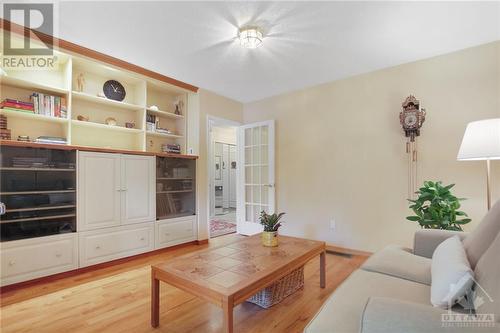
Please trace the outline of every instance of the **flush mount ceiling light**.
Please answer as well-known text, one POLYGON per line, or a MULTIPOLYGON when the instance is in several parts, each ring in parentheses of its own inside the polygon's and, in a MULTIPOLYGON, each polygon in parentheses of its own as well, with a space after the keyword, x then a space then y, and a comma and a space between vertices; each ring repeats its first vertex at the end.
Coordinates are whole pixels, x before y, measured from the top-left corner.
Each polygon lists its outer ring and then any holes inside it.
POLYGON ((238 35, 240 42, 241 46, 246 47, 244 48, 254 49, 261 45, 261 44, 263 40, 263 35, 260 29, 256 27, 244 27, 246 28, 241 28, 238 35))

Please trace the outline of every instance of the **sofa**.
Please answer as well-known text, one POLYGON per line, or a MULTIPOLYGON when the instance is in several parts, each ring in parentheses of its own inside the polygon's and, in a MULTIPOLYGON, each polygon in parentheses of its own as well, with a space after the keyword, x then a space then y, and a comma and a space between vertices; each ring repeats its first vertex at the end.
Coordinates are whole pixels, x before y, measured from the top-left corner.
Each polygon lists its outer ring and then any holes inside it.
POLYGON ((490 210, 478 226, 470 233, 440 230, 423 229, 415 233, 413 249, 396 246, 389 246, 374 254, 335 290, 305 329, 305 333, 371 333, 464 332, 500 332, 500 200, 490 210), (434 250, 442 241, 459 234, 473 272, 477 289, 485 293, 482 298, 485 303, 476 309, 476 313, 488 315, 487 319, 491 319, 493 313, 495 318, 479 328, 477 323, 467 324, 445 321, 451 318, 459 318, 450 315, 469 313, 459 304, 448 310, 434 307, 430 303, 431 275, 431 260, 434 250))

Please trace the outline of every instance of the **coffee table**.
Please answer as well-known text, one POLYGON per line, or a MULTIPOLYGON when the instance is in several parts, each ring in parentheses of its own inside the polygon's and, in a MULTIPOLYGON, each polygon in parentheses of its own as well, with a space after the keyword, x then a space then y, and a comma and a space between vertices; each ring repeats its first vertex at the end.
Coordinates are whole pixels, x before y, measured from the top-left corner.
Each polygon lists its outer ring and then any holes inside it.
POLYGON ((325 242, 316 241, 284 236, 279 237, 279 247, 265 247, 261 245, 260 234, 252 236, 243 238, 226 245, 214 248, 210 248, 181 256, 167 262, 152 266, 151 276, 152 280, 151 293, 151 324, 154 328, 159 326, 159 296, 160 280, 219 306, 223 309, 223 327, 225 333, 233 333, 233 308, 264 288, 298 268, 302 267, 309 261, 319 255, 320 259, 320 287, 325 288, 325 242))

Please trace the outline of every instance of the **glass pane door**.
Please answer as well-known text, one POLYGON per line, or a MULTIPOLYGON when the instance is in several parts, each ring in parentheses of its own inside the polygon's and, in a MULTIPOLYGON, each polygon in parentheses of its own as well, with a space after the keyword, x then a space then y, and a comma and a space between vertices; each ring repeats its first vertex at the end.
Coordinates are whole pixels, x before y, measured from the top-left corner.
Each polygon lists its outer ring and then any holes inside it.
POLYGON ((261 227, 259 223, 259 216, 262 211, 268 212, 274 212, 274 121, 268 121, 260 123, 242 126, 240 130, 240 151, 242 155, 241 159, 243 166, 240 177, 242 186, 239 200, 241 213, 239 217, 238 228, 240 233, 245 234, 253 234, 261 231, 261 227))

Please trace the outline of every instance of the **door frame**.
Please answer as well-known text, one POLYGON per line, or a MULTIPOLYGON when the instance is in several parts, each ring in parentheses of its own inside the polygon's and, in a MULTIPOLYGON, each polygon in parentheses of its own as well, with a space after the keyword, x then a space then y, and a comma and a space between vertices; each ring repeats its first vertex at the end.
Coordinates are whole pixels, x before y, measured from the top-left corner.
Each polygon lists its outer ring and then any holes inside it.
MULTIPOLYGON (((207 114, 206 123, 207 124, 206 129, 207 152, 208 156, 207 161, 208 166, 205 171, 207 178, 207 188, 208 192, 206 205, 207 209, 207 219, 206 221, 208 238, 211 239, 210 228, 210 224, 212 208, 213 204, 215 207, 215 193, 213 190, 213 181, 212 177, 214 174, 214 145, 215 141, 212 135, 212 127, 225 126, 239 127, 243 125, 242 123, 235 121, 207 114)), ((237 168, 240 168, 240 159, 238 151, 236 158, 237 168)), ((238 203, 240 199, 237 192, 236 216, 238 216, 238 203)), ((236 135, 236 147, 238 147, 238 135, 236 135)), ((236 176, 236 187, 237 189, 239 180, 236 176)))

